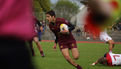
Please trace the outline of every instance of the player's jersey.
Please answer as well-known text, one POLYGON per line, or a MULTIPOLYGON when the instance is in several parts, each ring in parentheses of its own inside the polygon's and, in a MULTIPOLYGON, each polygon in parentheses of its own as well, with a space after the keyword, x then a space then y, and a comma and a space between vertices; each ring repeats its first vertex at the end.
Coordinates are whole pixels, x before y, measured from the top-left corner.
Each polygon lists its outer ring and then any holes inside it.
POLYGON ((36 21, 34 25, 35 25, 35 31, 37 34, 40 30, 40 27, 43 25, 38 21, 40 20, 34 20, 36 21))
POLYGON ((67 43, 76 42, 71 32, 68 32, 70 33, 66 35, 64 34, 60 34, 60 30, 61 32, 60 27, 61 24, 65 24, 68 25, 69 24, 65 19, 61 18, 56 18, 56 23, 54 24, 55 23, 50 23, 49 26, 50 29, 55 35, 58 39, 58 42, 63 44, 67 43))
POLYGON ((108 53, 107 53, 106 57, 108 65, 110 66, 115 65, 121 65, 121 54, 108 53))
POLYGON ((106 31, 102 31, 104 32, 100 32, 100 40, 107 42, 108 41, 113 39, 108 35, 106 31))

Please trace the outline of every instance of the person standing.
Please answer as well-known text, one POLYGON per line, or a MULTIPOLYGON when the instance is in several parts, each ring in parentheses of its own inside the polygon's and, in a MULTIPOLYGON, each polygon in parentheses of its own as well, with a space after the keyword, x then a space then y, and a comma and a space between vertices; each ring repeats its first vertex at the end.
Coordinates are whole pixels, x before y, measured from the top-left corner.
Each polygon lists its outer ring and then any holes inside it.
POLYGON ((42 25, 40 24, 39 20, 38 20, 35 18, 34 17, 35 22, 34 27, 35 27, 34 31, 35 29, 34 33, 35 32, 33 39, 29 41, 32 52, 32 55, 35 56, 35 54, 33 48, 33 40, 35 42, 39 50, 42 57, 44 57, 44 53, 41 45, 40 46, 39 35, 40 37, 39 32, 40 30, 43 31, 42 25))

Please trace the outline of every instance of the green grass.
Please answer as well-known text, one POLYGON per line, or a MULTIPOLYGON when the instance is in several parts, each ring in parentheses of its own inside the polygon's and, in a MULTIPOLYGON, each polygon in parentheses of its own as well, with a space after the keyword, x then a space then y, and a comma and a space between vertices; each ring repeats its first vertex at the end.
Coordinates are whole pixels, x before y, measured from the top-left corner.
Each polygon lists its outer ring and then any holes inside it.
MULTIPOLYGON (((58 46, 56 51, 52 49, 54 48, 51 47, 55 44, 52 42, 41 42, 41 44, 45 54, 45 56, 43 59, 40 55, 39 51, 36 46, 34 42, 34 46, 35 54, 37 56, 32 57, 34 65, 35 65, 36 69, 77 69, 71 65, 65 60, 60 51, 59 47, 58 46)), ((80 56, 78 60, 76 60, 77 63, 83 67, 83 69, 121 69, 121 66, 116 66, 112 67, 106 66, 99 64, 95 66, 91 66, 90 64, 97 60, 100 57, 104 55, 104 53, 108 52, 108 46, 107 44, 99 43, 78 43, 78 45, 77 43, 78 47, 80 55, 80 56)), ((116 44, 114 50, 113 48, 114 53, 120 53, 121 55, 121 44, 116 44)))

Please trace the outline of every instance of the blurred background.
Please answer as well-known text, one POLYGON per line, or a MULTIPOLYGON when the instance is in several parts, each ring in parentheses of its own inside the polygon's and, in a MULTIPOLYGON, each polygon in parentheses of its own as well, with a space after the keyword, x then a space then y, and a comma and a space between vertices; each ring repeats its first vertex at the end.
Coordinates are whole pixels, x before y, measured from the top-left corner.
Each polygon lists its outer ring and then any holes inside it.
MULTIPOLYGON (((33 2, 34 10, 32 10, 36 13, 34 13, 38 20, 43 24, 44 28, 44 32, 41 34, 43 34, 42 36, 42 40, 54 40, 53 36, 54 36, 51 32, 48 27, 48 23, 45 18, 46 18, 45 15, 46 12, 52 9, 56 12, 56 17, 61 17, 66 19, 74 25, 75 25, 75 29, 72 31, 74 36, 77 41, 101 41, 99 40, 94 40, 93 38, 89 37, 90 35, 84 32, 83 25, 84 27, 84 18, 86 14, 87 10, 87 7, 83 4, 85 3, 81 2, 83 0, 34 0, 33 2)), ((121 38, 118 37, 121 37, 121 17, 119 17, 114 21, 113 25, 109 26, 108 29, 108 34, 112 37, 114 41, 119 42, 121 42, 121 38)))

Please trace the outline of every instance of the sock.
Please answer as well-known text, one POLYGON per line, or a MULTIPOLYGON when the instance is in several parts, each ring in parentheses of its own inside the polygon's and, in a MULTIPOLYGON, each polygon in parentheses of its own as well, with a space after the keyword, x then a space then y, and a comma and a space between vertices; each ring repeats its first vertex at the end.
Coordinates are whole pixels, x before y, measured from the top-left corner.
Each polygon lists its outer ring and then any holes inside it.
POLYGON ((43 54, 43 51, 40 51, 41 54, 43 54))
POLYGON ((76 67, 77 69, 81 69, 83 68, 79 65, 77 65, 76 67))
POLYGON ((32 56, 35 56, 34 50, 32 48, 32 56))
POLYGON ((44 55, 43 51, 40 51, 42 57, 44 57, 44 55))

